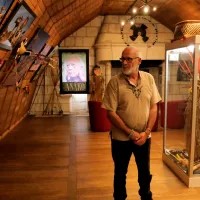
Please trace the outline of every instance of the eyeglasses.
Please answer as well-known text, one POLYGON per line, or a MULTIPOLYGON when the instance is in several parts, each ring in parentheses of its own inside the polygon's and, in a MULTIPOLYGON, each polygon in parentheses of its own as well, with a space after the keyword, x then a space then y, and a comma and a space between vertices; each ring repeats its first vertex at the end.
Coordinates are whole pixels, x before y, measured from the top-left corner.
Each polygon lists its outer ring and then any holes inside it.
POLYGON ((126 62, 130 63, 131 62, 135 59, 139 58, 140 57, 136 57, 132 58, 130 57, 124 58, 123 56, 121 59, 120 57, 120 62, 124 62, 126 59, 126 62))

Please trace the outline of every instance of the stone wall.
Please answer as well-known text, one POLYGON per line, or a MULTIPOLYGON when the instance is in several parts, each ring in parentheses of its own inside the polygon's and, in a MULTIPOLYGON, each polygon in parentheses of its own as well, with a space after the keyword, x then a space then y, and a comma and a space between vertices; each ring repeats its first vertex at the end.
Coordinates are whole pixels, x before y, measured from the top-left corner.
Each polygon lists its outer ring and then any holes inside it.
MULTIPOLYGON (((91 77, 91 72, 92 68, 95 64, 99 64, 101 66, 103 75, 105 79, 105 86, 110 79, 111 75, 111 60, 118 60, 121 55, 121 52, 126 46, 124 42, 121 37, 120 28, 120 22, 123 18, 128 16, 114 16, 110 15, 105 17, 101 16, 96 18, 84 26, 62 41, 59 46, 60 49, 89 49, 89 71, 91 77)), ((149 48, 147 44, 138 39, 130 44, 136 46, 141 50, 143 59, 152 59, 165 60, 165 43, 169 43, 173 37, 173 33, 163 25, 151 18, 147 16, 146 18, 153 22, 158 31, 158 39, 155 45, 149 48)), ((89 94, 68 94, 66 95, 59 95, 59 98, 64 114, 86 114, 88 111, 87 103, 90 97, 89 94)), ((150 39, 150 42, 155 39, 155 30, 151 23, 148 23, 148 20, 140 19, 137 23, 145 23, 146 26, 148 26, 147 33, 150 39)), ((42 111, 44 101, 40 100, 36 100, 37 105, 32 106, 35 108, 31 110, 31 114, 41 114, 43 110, 42 111)), ((149 71, 154 76, 157 83, 158 83, 158 69, 153 69, 149 71)), ((52 91, 46 88, 51 87, 51 82, 50 85, 45 85, 46 95, 48 95, 47 91, 52 91)), ((59 94, 59 83, 58 81, 57 90, 59 94)), ((58 57, 57 51, 54 55, 54 57, 58 57)), ((46 84, 48 81, 48 75, 46 78, 46 84)), ((42 98, 42 94, 36 98, 42 98)), ((124 33, 129 33, 126 29, 124 33)))

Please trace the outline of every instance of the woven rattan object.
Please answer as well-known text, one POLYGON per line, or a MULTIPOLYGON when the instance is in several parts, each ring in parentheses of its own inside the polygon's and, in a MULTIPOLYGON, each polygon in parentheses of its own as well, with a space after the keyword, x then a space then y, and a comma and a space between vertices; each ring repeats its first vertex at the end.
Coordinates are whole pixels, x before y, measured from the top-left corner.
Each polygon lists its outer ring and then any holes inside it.
POLYGON ((185 21, 184 21, 177 23, 175 28, 174 35, 174 40, 178 40, 185 37, 185 38, 200 34, 200 20, 187 20, 185 21))

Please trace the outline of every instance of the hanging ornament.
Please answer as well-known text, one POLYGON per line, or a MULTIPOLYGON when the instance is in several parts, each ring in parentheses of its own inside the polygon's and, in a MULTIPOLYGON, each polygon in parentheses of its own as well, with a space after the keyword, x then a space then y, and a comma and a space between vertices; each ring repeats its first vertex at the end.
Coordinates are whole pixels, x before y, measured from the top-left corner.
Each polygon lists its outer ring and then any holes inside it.
POLYGON ((30 93, 30 89, 29 85, 26 85, 25 88, 24 88, 26 93, 29 94, 30 93))
POLYGON ((152 46, 157 42, 158 38, 158 30, 153 22, 149 19, 145 17, 141 16, 131 16, 130 18, 125 21, 124 20, 121 24, 121 28, 120 32, 121 32, 122 39, 127 46, 130 46, 130 42, 128 41, 127 36, 125 39, 124 27, 127 25, 131 24, 130 30, 131 28, 133 31, 133 35, 129 36, 129 38, 133 41, 135 41, 139 35, 140 37, 141 35, 143 42, 147 42, 147 45, 148 48, 152 46), (152 42, 148 43, 147 41, 150 39, 146 34, 146 29, 148 28, 145 24, 141 23, 140 22, 140 26, 136 26, 136 20, 146 21, 153 26, 154 30, 154 38, 152 42))

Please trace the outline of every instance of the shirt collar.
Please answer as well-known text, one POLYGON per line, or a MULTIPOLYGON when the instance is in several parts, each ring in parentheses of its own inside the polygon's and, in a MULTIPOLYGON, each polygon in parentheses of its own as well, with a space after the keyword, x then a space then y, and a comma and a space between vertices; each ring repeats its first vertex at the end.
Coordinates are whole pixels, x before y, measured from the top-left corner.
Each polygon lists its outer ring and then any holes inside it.
MULTIPOLYGON (((138 82, 138 86, 141 85, 142 75, 141 71, 138 71, 139 76, 137 77, 139 77, 138 82)), ((123 78, 124 76, 124 78, 129 84, 133 85, 134 84, 130 83, 129 78, 128 76, 122 73, 121 74, 123 78)))

